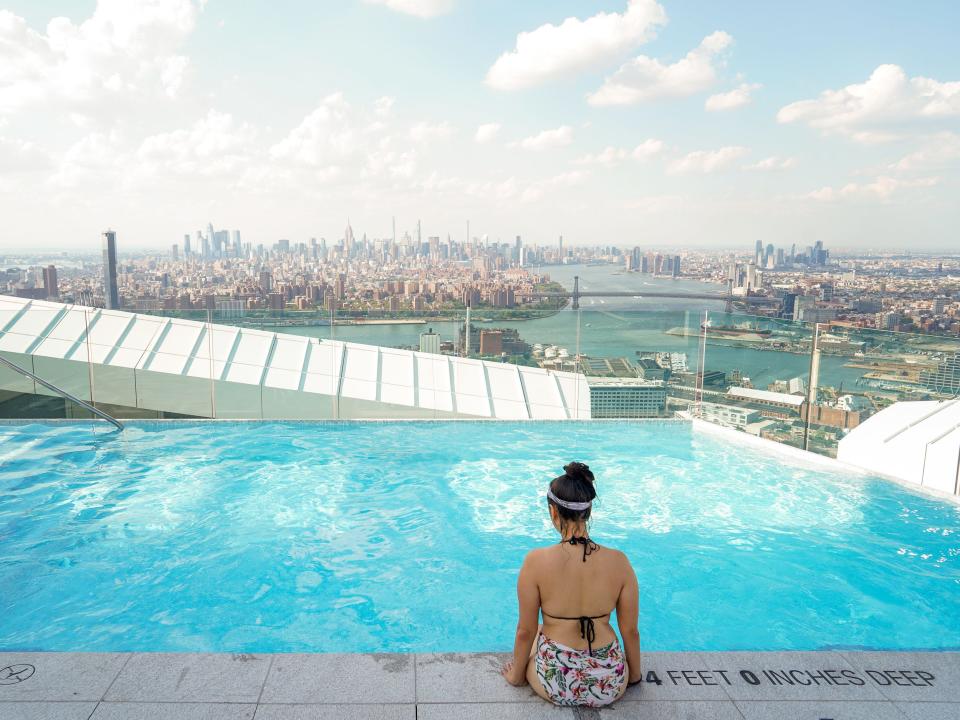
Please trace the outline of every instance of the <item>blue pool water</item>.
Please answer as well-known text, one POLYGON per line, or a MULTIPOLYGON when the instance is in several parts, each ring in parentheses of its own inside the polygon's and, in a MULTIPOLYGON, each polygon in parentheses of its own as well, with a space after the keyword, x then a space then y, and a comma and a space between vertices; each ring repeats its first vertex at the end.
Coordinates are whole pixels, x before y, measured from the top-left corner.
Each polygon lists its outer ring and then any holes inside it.
POLYGON ((625 550, 640 579, 642 644, 646 650, 813 649, 828 647, 939 648, 960 646, 960 509, 874 478, 829 473, 695 432, 683 423, 319 423, 131 423, 123 435, 87 425, 0 425, 0 649, 166 651, 509 651, 516 620, 515 581, 520 561, 530 548, 556 541, 543 498, 547 482, 570 458, 586 461, 596 470, 599 495, 592 532, 598 542, 625 550))

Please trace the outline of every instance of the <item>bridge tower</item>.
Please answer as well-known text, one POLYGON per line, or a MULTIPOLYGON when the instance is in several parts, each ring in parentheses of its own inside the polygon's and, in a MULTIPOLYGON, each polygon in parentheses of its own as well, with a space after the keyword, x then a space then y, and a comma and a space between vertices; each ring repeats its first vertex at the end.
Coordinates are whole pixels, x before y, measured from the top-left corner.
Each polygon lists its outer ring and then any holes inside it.
POLYGON ((580 297, 579 286, 579 276, 574 276, 574 285, 572 297, 573 301, 572 309, 577 310, 579 309, 579 301, 580 297))

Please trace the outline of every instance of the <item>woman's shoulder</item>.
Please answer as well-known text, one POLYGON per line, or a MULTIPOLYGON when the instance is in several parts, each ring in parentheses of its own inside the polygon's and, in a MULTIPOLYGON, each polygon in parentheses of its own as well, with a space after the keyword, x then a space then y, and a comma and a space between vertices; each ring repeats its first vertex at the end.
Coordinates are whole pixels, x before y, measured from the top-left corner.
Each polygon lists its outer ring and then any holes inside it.
POLYGON ((542 546, 533 548, 527 552, 526 559, 529 561, 536 561, 542 558, 552 549, 557 545, 549 545, 547 546, 542 546))
POLYGON ((599 545, 598 547, 599 551, 608 556, 614 562, 620 564, 630 565, 629 559, 625 553, 615 548, 605 545, 599 545))

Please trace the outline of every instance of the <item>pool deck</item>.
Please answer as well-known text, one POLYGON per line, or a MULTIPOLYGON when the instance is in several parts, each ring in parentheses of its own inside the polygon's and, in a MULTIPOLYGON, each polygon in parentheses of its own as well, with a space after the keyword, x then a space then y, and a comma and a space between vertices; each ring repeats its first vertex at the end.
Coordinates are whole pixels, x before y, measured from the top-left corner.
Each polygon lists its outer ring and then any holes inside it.
POLYGON ((342 717, 351 720, 567 719, 572 720, 635 718, 686 720, 954 720, 960 717, 960 652, 823 652, 786 652, 646 653, 643 658, 646 681, 632 688, 613 706, 600 710, 553 707, 536 697, 528 687, 512 688, 504 682, 497 671, 507 655, 487 654, 273 654, 54 653, 0 652, 0 719, 5 720, 234 720, 328 720, 342 717))

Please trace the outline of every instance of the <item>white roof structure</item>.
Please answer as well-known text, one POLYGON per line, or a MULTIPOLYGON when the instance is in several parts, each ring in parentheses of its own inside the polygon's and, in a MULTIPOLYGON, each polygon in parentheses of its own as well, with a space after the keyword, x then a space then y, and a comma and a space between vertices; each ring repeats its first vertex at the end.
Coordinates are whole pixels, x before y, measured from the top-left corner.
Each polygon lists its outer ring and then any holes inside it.
MULTIPOLYGON (((0 296, 0 354, 82 399, 126 407, 204 417, 247 419, 411 418, 580 419, 590 418, 589 389, 582 375, 499 363, 336 341, 179 319, 0 296)), ((52 394, 10 370, 0 368, 0 392, 52 394)))
POLYGON ((946 401, 923 401, 897 402, 871 417, 848 433, 839 443, 838 460, 930 489, 955 495, 960 493, 960 398, 946 401))
POLYGON ((728 390, 727 394, 732 397, 744 400, 750 400, 771 403, 776 403, 800 407, 804 402, 804 398, 801 396, 751 388, 732 387, 728 390))

